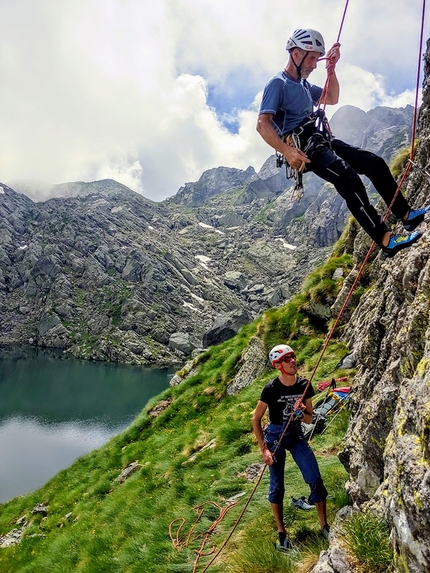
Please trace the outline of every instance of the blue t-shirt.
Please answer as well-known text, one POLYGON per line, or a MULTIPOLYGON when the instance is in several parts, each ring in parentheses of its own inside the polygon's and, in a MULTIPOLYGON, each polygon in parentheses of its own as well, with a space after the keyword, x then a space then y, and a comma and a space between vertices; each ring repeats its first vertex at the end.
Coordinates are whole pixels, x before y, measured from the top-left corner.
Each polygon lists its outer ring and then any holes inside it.
POLYGON ((272 124, 280 137, 290 132, 309 116, 313 112, 313 107, 317 105, 323 89, 315 85, 311 84, 305 80, 298 81, 293 79, 282 70, 268 82, 265 87, 259 113, 260 114, 268 113, 273 115, 273 119, 272 124))

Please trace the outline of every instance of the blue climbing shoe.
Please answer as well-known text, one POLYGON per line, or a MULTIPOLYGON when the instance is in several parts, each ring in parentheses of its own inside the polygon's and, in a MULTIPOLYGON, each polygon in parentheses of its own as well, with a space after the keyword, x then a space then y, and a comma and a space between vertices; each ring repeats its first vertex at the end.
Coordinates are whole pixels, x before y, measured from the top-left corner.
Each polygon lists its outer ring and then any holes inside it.
POLYGON ((406 220, 403 220, 403 224, 406 231, 410 232, 415 230, 417 226, 423 222, 425 217, 427 213, 430 213, 430 205, 421 209, 415 210, 411 209, 406 220))
POLYGON ((422 236, 422 233, 416 232, 403 235, 398 235, 392 234, 389 242, 387 246, 382 248, 383 256, 387 258, 390 258, 396 255, 399 251, 412 245, 422 236))

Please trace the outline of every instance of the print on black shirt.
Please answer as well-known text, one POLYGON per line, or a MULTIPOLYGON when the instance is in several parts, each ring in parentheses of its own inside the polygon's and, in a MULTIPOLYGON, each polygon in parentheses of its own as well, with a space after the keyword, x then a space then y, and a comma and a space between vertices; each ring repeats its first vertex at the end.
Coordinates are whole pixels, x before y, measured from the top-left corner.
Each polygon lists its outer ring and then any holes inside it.
MULTIPOLYGON (((277 424, 282 424, 289 419, 293 411, 294 405, 297 399, 302 397, 308 382, 305 378, 297 377, 295 384, 288 386, 284 385, 278 377, 266 384, 263 389, 260 400, 268 405, 270 422, 277 424)), ((312 398, 315 394, 314 388, 310 384, 302 401, 305 403, 307 399, 312 398)))

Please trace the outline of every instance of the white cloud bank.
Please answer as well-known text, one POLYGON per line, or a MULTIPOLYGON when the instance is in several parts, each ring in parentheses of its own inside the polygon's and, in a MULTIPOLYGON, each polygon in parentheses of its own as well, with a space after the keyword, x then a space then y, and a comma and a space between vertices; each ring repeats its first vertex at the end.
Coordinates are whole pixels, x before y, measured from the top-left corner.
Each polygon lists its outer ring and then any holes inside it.
MULTIPOLYGON (((321 29, 329 45, 336 39, 344 4, 336 0, 302 0, 299 4, 283 0, 256 0, 251 5, 248 0, 92 0, 6 0, 0 6, 0 20, 2 24, 2 49, 0 53, 0 181, 6 182, 15 179, 35 179, 53 182, 114 178, 156 201, 175 193, 187 181, 196 180, 205 169, 221 165, 245 168, 251 164, 257 169, 272 152, 254 131, 263 84, 286 63, 285 40, 294 28, 306 26, 321 29), (237 133, 231 133, 221 122, 224 113, 237 124, 237 133), (211 99, 211 89, 218 99, 211 99)), ((342 58, 337 68, 342 88, 340 105, 351 104, 367 110, 378 105, 403 106, 414 102, 420 19, 420 7, 411 5, 408 0, 382 1, 369 7, 357 2, 349 7, 342 34, 342 58)), ((321 68, 310 78, 317 83, 324 83, 324 72, 321 68)))

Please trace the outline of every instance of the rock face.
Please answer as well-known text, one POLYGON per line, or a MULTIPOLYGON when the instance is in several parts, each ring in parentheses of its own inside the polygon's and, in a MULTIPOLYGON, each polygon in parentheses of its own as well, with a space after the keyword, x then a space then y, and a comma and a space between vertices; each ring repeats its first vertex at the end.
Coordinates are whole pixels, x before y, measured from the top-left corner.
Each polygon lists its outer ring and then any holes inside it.
POLYGON ((219 167, 207 171, 202 175, 198 183, 188 183, 184 186, 180 188, 175 197, 175 202, 185 205, 190 205, 194 207, 204 205, 210 197, 217 195, 223 192, 246 184, 255 174, 255 170, 251 167, 244 171, 238 169, 219 167))
POLYGON ((358 108, 351 106, 344 106, 335 113, 331 121, 331 129, 337 138, 344 140, 353 145, 367 149, 389 160, 395 150, 405 146, 410 139, 413 113, 413 107, 409 105, 404 108, 395 109, 381 106, 366 113, 358 108))
MULTIPOLYGON (((376 255, 369 271, 374 280, 373 287, 361 297, 360 303, 350 318, 343 335, 355 357, 358 370, 355 380, 355 391, 351 403, 352 417, 341 459, 349 473, 348 491, 356 508, 368 508, 384 517, 390 525, 397 571, 419 573, 430 570, 430 291, 430 222, 423 222, 420 228, 424 235, 415 246, 387 261, 376 255)), ((428 48, 425 60, 424 102, 419 115, 419 145, 415 158, 416 164, 425 167, 430 159, 430 53, 428 48)), ((406 194, 413 208, 429 204, 430 180, 421 170, 415 168, 408 179, 406 194)), ((333 568, 314 570, 341 572, 347 569, 335 568, 329 554, 323 557, 333 568)), ((364 238, 357 237, 356 245, 360 251, 364 238)))
MULTIPOLYGON (((156 204, 113 180, 68 183, 37 189, 48 200, 33 202, 36 197, 28 183, 17 183, 20 193, 0 183, 0 344, 20 344, 30 342, 41 346, 60 348, 80 358, 151 364, 164 364, 181 361, 197 348, 221 342, 267 308, 282 305, 298 290, 305 276, 326 257, 331 245, 338 239, 344 227, 348 213, 342 200, 329 185, 325 185, 312 174, 305 176, 305 195, 300 202, 293 201, 292 182, 286 179, 284 170, 277 168, 272 154, 257 174, 252 167, 244 170, 222 167, 206 171, 197 182, 185 184, 172 199, 156 204)), ((365 133, 368 140, 385 142, 395 130, 402 142, 408 138, 403 124, 410 111, 379 108, 367 114, 352 108, 338 111, 332 122, 339 127, 354 125, 353 137, 365 133)))
POLYGON ((265 347, 259 338, 253 337, 250 342, 249 346, 244 351, 242 355, 240 369, 227 388, 227 394, 232 395, 237 393, 244 388, 252 384, 265 370, 267 362, 267 355, 265 347))
POLYGON ((220 344, 235 335, 240 329, 251 321, 250 315, 245 310, 239 310, 237 311, 232 311, 224 315, 220 315, 209 330, 203 335, 203 347, 205 348, 211 346, 220 344))

